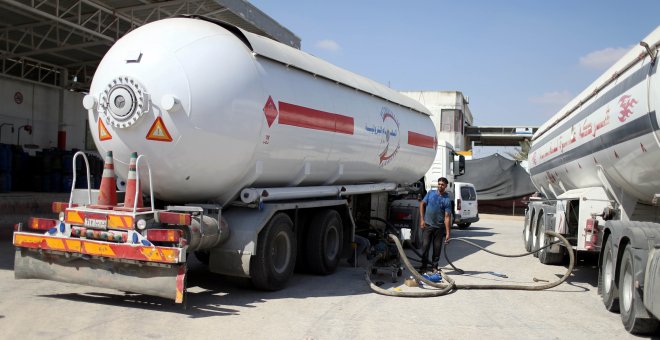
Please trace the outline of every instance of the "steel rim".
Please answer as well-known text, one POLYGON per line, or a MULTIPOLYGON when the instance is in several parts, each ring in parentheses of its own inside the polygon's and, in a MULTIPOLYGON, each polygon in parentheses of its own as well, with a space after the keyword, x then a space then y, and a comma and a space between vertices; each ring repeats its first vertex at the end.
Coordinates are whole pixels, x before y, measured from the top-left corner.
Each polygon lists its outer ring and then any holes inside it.
POLYGON ((525 222, 524 235, 525 240, 526 242, 529 238, 530 230, 529 216, 526 216, 525 222))
POLYGON ((623 274, 623 287, 621 287, 621 303, 624 310, 629 312, 632 304, 633 284, 633 277, 632 273, 631 266, 627 265, 625 271, 623 274))
POLYGON ((282 231, 277 234, 274 240, 273 245, 271 251, 271 255, 274 269, 277 273, 281 273, 285 272, 287 268, 290 261, 291 254, 290 253, 291 243, 289 238, 287 234, 282 231))
POLYGON ((325 240, 325 244, 326 254, 329 259, 334 259, 337 255, 339 251, 339 243, 338 239, 339 239, 337 228, 333 225, 326 231, 325 240))
POLYGON ((611 254, 609 250, 609 248, 607 252, 606 250, 605 258, 603 266, 603 281, 604 291, 609 294, 610 292, 611 287, 612 283, 612 263, 611 254))

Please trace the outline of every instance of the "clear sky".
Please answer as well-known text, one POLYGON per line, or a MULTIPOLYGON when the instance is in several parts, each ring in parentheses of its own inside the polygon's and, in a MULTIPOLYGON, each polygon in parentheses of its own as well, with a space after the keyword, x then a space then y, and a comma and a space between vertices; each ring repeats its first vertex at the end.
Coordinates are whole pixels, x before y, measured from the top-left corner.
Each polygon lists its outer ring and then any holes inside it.
POLYGON ((539 126, 577 95, 628 50, 660 25, 660 0, 494 0, 454 1, 336 0, 329 1, 275 0, 248 0, 255 6, 301 38, 303 50, 341 67, 387 85, 396 90, 457 90, 469 97, 475 125, 488 126, 539 126))

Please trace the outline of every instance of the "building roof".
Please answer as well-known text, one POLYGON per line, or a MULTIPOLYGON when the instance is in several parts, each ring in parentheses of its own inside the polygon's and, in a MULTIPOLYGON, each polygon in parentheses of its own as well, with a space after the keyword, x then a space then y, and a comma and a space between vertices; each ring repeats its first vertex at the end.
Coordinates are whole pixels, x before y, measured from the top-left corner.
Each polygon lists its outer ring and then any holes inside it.
POLYGON ((204 16, 229 23, 250 32, 273 39, 296 48, 300 48, 300 38, 245 0, 179 0, 169 1, 147 0, 65 0, 36 2, 31 0, 5 0, 0 3, 0 75, 13 78, 81 91, 87 91, 98 64, 110 47, 121 37, 137 27, 156 20, 187 14, 204 16))

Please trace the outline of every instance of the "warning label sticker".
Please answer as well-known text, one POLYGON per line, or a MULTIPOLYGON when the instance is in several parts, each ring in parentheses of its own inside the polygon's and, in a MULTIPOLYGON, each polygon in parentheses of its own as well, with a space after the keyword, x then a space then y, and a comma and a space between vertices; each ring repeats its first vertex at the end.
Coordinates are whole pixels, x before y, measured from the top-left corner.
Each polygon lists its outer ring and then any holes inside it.
POLYGON ((98 120, 98 132, 100 141, 103 141, 112 139, 112 136, 107 129, 100 118, 98 120))
POLYGON ((173 140, 163 121, 161 117, 158 117, 151 127, 146 137, 147 140, 170 142, 173 140))

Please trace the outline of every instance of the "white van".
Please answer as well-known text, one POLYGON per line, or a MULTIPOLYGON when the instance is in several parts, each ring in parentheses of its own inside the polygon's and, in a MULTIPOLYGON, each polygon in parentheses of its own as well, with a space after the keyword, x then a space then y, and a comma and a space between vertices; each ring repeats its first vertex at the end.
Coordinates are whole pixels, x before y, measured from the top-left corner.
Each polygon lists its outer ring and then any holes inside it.
POLYGON ((469 227, 471 223, 477 222, 479 220, 477 196, 476 190, 473 184, 464 182, 454 182, 454 222, 461 230, 469 227))

